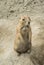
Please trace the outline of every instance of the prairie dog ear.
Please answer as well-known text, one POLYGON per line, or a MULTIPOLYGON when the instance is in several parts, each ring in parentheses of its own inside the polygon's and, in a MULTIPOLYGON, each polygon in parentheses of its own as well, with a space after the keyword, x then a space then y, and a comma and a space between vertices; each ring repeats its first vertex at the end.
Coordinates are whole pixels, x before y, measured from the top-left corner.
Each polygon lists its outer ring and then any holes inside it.
POLYGON ((31 21, 30 17, 28 17, 29 19, 29 21, 31 21))
POLYGON ((22 20, 20 16, 18 20, 19 21, 21 21, 22 20))

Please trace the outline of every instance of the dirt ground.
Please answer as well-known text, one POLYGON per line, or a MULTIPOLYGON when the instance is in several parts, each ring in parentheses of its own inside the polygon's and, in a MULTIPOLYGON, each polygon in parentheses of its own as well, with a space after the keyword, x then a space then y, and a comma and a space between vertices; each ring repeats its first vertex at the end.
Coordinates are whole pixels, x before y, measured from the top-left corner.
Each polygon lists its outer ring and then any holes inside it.
POLYGON ((44 65, 44 0, 18 0, 20 1, 16 0, 0 0, 0 65, 44 65), (21 56, 17 56, 17 54, 13 49, 15 37, 15 33, 16 27, 18 23, 18 19, 21 18, 19 17, 23 15, 27 15, 30 16, 31 20, 31 24, 32 34, 32 50, 30 54, 26 53, 25 54, 21 54, 21 56))

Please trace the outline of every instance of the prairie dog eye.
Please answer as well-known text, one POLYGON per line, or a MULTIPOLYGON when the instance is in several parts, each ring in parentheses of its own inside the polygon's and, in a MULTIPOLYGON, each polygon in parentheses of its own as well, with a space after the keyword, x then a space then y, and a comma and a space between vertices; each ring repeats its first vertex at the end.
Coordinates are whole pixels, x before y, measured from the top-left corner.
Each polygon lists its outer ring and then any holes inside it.
POLYGON ((30 22, 27 23, 30 24, 30 22))
POLYGON ((24 21, 25 21, 25 19, 21 19, 24 21))

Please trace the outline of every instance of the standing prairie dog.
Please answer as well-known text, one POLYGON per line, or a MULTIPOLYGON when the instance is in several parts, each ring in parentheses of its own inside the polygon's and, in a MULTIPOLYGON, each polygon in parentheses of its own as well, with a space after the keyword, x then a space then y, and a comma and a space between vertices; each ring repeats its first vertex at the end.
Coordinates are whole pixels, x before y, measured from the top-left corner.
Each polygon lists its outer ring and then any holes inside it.
POLYGON ((30 52, 31 48, 31 42, 32 34, 30 25, 30 21, 31 21, 30 17, 26 16, 22 16, 24 17, 21 17, 19 21, 18 20, 19 23, 16 28, 16 34, 14 44, 14 50, 18 52, 19 54, 27 52, 29 50, 30 52))

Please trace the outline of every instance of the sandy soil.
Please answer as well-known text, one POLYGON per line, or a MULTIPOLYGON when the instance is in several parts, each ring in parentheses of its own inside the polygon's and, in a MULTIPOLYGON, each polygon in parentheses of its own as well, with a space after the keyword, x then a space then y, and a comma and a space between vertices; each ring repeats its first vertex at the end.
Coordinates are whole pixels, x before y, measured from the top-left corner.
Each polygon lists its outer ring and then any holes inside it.
POLYGON ((0 65, 44 65, 44 0, 18 0, 20 1, 16 0, 0 0, 0 65), (32 35, 32 50, 30 54, 26 53, 27 54, 22 54, 21 56, 17 56, 17 54, 13 49, 14 42, 15 38, 15 33, 16 27, 18 23, 18 19, 19 19, 21 15, 26 15, 30 16, 31 20, 32 35))

